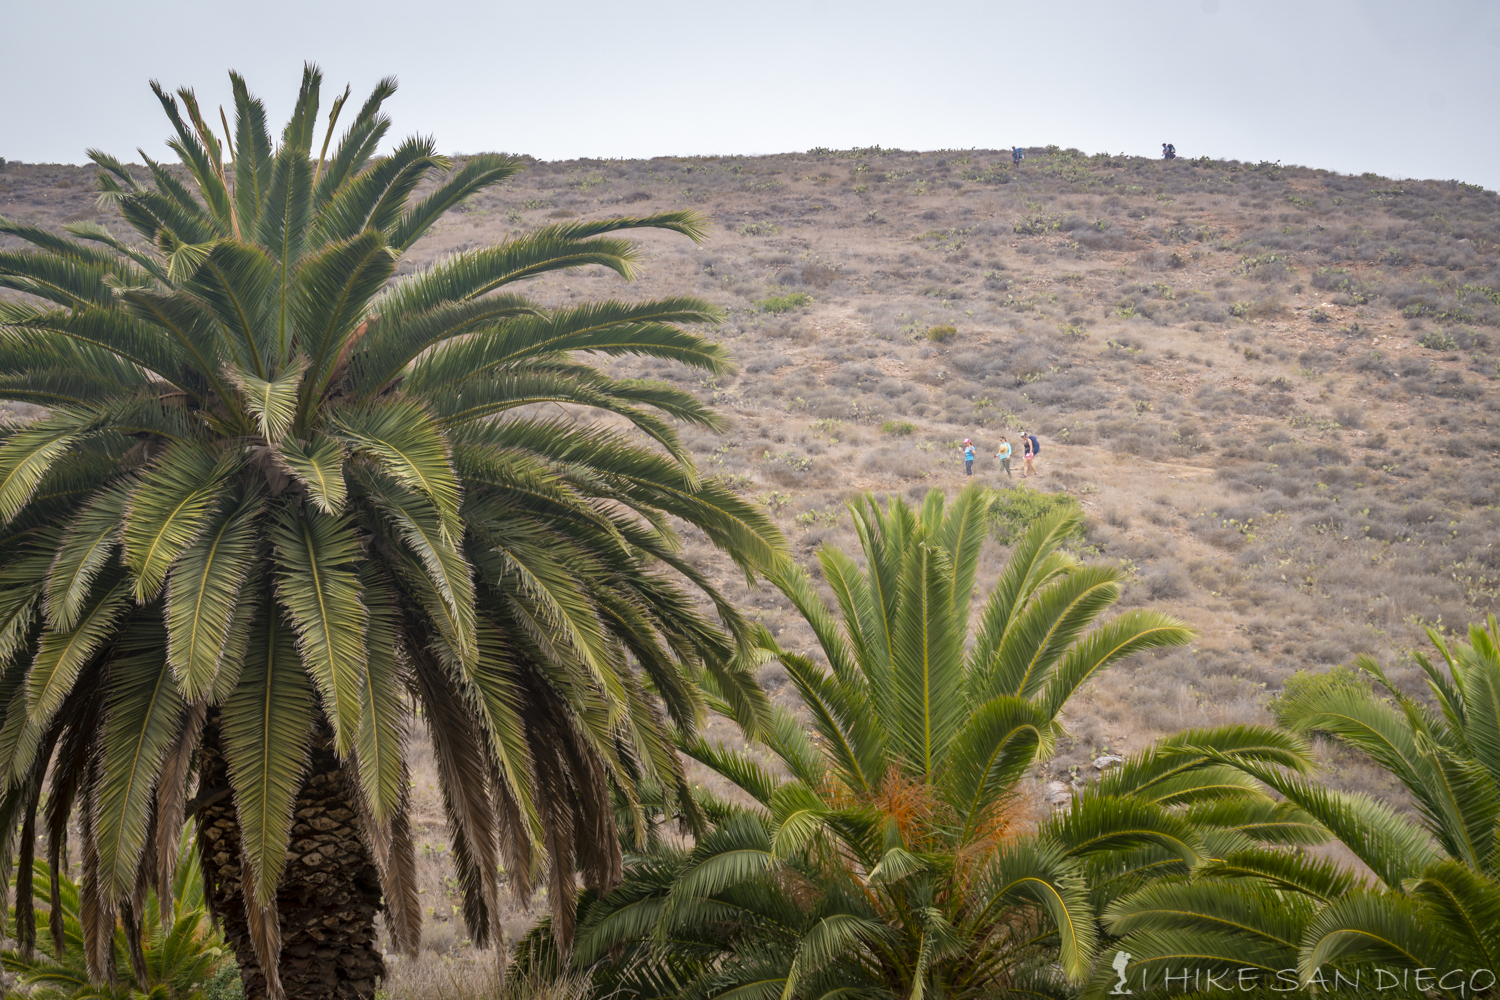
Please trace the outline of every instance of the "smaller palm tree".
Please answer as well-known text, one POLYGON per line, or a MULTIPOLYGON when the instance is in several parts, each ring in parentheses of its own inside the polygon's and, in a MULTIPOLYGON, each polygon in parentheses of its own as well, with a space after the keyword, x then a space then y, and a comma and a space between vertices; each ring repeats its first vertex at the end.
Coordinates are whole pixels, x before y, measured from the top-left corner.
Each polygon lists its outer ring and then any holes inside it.
POLYGON ((20 878, 30 877, 58 886, 48 916, 50 935, 37 942, 34 927, 26 924, 30 909, 12 910, 19 946, 0 955, 5 970, 31 1000, 124 1000, 141 997, 150 1000, 201 1000, 211 983, 230 981, 237 987, 239 979, 232 952, 209 917, 197 852, 188 843, 168 880, 173 896, 164 904, 162 922, 147 921, 142 929, 128 922, 116 928, 113 935, 114 967, 125 975, 101 987, 91 982, 85 958, 84 933, 80 918, 81 896, 78 884, 61 872, 53 883, 51 867, 39 859, 20 878))
POLYGON ((635 996, 816 997, 848 993, 864 996, 987 996, 1049 984, 1054 959, 1071 981, 1085 976, 1093 957, 1094 921, 1080 858, 1059 838, 1022 835, 1016 785, 1028 768, 1054 745, 1062 707, 1079 686, 1112 663, 1143 649, 1189 642, 1191 629, 1163 613, 1135 611, 1103 620, 1121 592, 1118 569, 1081 565, 1059 547, 1078 525, 1076 512, 1043 518, 1017 545, 970 633, 978 558, 987 530, 983 492, 970 487, 949 508, 935 489, 918 510, 895 498, 883 509, 868 496, 850 506, 865 564, 828 545, 817 556, 838 610, 821 599, 807 570, 785 562, 772 579, 812 627, 825 662, 780 648, 766 635, 767 651, 785 666, 801 698, 806 718, 782 711, 764 740, 784 778, 747 754, 694 739, 683 749, 754 800, 749 809, 708 802, 716 825, 691 851, 666 851, 636 860, 620 889, 587 905, 574 962, 585 967, 612 954, 626 957, 600 972, 607 986, 635 996))
MULTIPOLYGON (((1131 957, 1131 980, 1161 984, 1161 969, 1188 966, 1227 974, 1246 968, 1278 990, 1299 979, 1304 983, 1360 980, 1368 987, 1392 988, 1391 971, 1381 980, 1376 970, 1500 970, 1500 623, 1491 615, 1487 628, 1471 627, 1468 643, 1450 642, 1429 629, 1446 671, 1421 654, 1414 657, 1426 674, 1432 708, 1399 691, 1368 656, 1356 661, 1373 685, 1315 684, 1279 700, 1277 720, 1299 737, 1321 734, 1373 762, 1408 791, 1416 816, 1405 815, 1375 797, 1338 792, 1306 775, 1312 756, 1304 749, 1302 767, 1286 768, 1201 739, 1194 747, 1180 741, 1174 752, 1195 754, 1261 783, 1310 818, 1363 863, 1364 870, 1282 849, 1250 848, 1228 851, 1200 866, 1191 879, 1170 877, 1121 895, 1105 911, 1105 925, 1131 957)), ((1464 986, 1493 988, 1493 978, 1471 984, 1466 973, 1464 986)), ((1101 975, 1094 984, 1102 994, 1113 977, 1101 975)), ((1265 740, 1280 739, 1276 730, 1262 730, 1265 740)))

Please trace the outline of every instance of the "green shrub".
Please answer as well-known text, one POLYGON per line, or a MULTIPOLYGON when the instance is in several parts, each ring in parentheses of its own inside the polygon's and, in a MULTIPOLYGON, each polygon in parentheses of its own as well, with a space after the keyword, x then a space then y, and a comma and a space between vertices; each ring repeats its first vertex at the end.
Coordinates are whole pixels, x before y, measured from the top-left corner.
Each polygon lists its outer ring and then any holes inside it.
POLYGON ((243 1000, 244 992, 239 968, 232 960, 228 960, 203 987, 204 1000, 243 1000))
POLYGON ((758 309, 764 312, 773 313, 782 313, 799 309, 809 304, 813 301, 811 296, 803 292, 793 292, 779 296, 773 296, 760 300, 755 303, 758 309))
POLYGON ((1339 665, 1330 670, 1318 672, 1299 670, 1286 679, 1282 690, 1269 700, 1268 709, 1279 722, 1283 721, 1283 714, 1292 704, 1337 691, 1370 691, 1373 685, 1372 678, 1365 672, 1347 665, 1339 665))
POLYGON ((1312 272, 1311 282, 1314 288, 1340 293, 1348 297, 1349 304, 1366 304, 1375 288, 1375 284, 1360 281, 1352 272, 1345 268, 1321 267, 1312 272))
POLYGON ((825 418, 816 420, 809 424, 809 428, 819 433, 828 435, 838 441, 843 431, 844 421, 834 418, 825 418))
POLYGON ((1062 225, 1062 218, 1055 214, 1039 212, 1034 212, 1023 216, 1014 223, 1014 232, 1025 235, 1045 235, 1060 230, 1062 225))
POLYGON ((1458 340, 1446 331, 1433 330, 1425 333, 1417 340, 1418 345, 1431 350, 1442 352, 1458 351, 1459 347, 1458 340))
MULTIPOLYGON (((1014 543, 1038 520, 1056 511, 1081 509, 1078 500, 1067 493, 1047 493, 1022 484, 1009 489, 991 490, 986 497, 987 515, 996 539, 1006 545, 1014 543)), ((1082 537, 1082 527, 1076 532, 1076 537, 1082 537)))
POLYGON ((955 326, 946 324, 933 326, 927 330, 926 335, 928 340, 939 343, 944 343, 956 336, 957 330, 955 326))
POLYGON ((915 432, 917 426, 910 421, 896 420, 890 420, 884 422, 881 427, 882 432, 895 436, 908 436, 915 432))

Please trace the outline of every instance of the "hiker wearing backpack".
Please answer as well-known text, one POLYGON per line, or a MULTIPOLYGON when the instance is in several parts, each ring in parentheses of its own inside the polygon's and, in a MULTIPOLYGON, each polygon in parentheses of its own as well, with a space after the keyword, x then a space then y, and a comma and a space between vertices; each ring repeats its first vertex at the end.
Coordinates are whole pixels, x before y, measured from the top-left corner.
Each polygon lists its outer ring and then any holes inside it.
POLYGON ((1024 157, 1024 153, 1021 147, 1014 147, 1012 151, 1012 168, 1020 167, 1019 166, 1024 157))
POLYGON ((1024 448, 1022 477, 1035 476, 1041 476, 1036 468, 1034 462, 1039 453, 1040 447, 1037 437, 1033 433, 1022 431, 1022 437, 1024 448))

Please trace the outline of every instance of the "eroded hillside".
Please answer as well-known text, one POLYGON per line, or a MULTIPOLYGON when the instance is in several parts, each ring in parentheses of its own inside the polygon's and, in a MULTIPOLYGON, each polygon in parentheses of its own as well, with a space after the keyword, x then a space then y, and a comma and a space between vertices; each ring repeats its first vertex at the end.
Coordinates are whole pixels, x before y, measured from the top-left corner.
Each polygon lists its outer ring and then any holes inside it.
MULTIPOLYGON (((701 465, 772 508, 805 559, 821 544, 851 546, 845 503, 859 489, 919 495, 962 485, 961 440, 971 436, 982 454, 975 473, 988 485, 1011 486, 991 458, 1000 437, 1033 428, 1043 440, 1039 488, 1074 493, 1092 516, 1083 556, 1123 565, 1132 575, 1125 602, 1182 614, 1203 632, 1194 648, 1140 658, 1098 679, 1070 709, 1071 744, 1049 766, 1051 775, 1187 725, 1255 719, 1289 675, 1371 653, 1406 683, 1417 673, 1406 655, 1428 624, 1451 630, 1493 611, 1500 588, 1500 200, 1475 186, 1211 161, 1151 161, 1034 149, 1017 170, 1001 152, 820 151, 765 157, 538 163, 440 226, 403 262, 402 271, 557 220, 694 208, 712 222, 712 238, 700 247, 679 236, 648 235, 636 282, 605 272, 545 277, 529 289, 547 303, 695 294, 725 307, 718 335, 733 351, 740 373, 713 381, 679 368, 613 362, 619 373, 689 384, 724 414, 723 433, 688 432, 701 465)), ((0 215, 48 227, 84 221, 125 228, 95 205, 90 171, 80 167, 10 164, 0 170, 0 215)), ((688 539, 690 554, 794 648, 812 648, 811 636, 770 591, 750 589, 698 539, 688 539)), ((1333 760, 1333 781, 1354 788, 1367 781, 1355 763, 1333 760)), ((985 557, 991 580, 1005 553, 993 542, 985 557)), ((762 680, 774 691, 786 682, 773 666, 762 680)), ((429 775, 418 788, 440 816, 429 775)), ((427 890, 446 899, 439 874, 427 890)))

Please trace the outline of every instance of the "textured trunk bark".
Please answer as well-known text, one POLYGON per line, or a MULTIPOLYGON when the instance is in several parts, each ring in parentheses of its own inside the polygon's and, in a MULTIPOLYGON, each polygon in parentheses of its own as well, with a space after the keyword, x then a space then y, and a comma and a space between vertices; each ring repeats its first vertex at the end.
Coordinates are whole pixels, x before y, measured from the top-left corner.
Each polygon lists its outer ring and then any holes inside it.
MULTIPOLYGON (((375 915, 383 908, 381 884, 369 850, 360 834, 356 810, 345 784, 345 775, 333 751, 331 735, 321 730, 312 740, 310 765, 296 801, 287 865, 276 895, 282 947, 277 968, 288 1000, 372 999, 385 970, 374 927, 375 915)), ((210 902, 238 959, 246 1000, 264 1000, 268 984, 252 943, 241 887, 241 838, 232 794, 199 808, 200 850, 210 902)), ((228 769, 219 747, 217 719, 209 719, 200 758, 201 794, 228 787, 228 769)))

